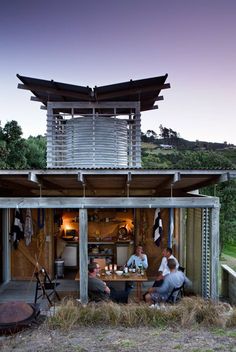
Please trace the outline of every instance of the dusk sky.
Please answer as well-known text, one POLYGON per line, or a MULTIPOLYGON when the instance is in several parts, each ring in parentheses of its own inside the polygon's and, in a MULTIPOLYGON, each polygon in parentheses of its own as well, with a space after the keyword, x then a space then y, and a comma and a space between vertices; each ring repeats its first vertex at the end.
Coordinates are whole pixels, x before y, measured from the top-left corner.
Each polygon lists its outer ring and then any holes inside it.
POLYGON ((0 117, 2 128, 7 121, 17 120, 24 133, 24 137, 46 133, 46 111, 40 110, 40 103, 29 101, 32 94, 28 91, 17 89, 18 80, 16 74, 32 77, 92 87, 158 76, 168 73, 167 83, 171 83, 171 88, 161 91, 165 101, 156 102, 160 109, 142 113, 142 131, 153 130, 159 133, 159 124, 177 131, 184 139, 218 142, 236 143, 236 0, 77 0, 43 0, 39 1, 25 0, 0 0, 0 33, 1 65, 0 96, 1 113, 0 117))

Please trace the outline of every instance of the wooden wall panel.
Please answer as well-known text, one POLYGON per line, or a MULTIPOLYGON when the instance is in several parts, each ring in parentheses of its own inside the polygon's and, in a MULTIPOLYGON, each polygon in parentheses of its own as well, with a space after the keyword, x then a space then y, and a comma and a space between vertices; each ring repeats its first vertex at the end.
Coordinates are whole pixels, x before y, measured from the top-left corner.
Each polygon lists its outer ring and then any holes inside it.
POLYGON ((157 273, 161 261, 162 255, 162 248, 167 246, 168 241, 169 221, 169 209, 161 209, 161 216, 163 224, 163 233, 161 245, 160 247, 157 247, 153 240, 153 225, 154 219, 155 209, 141 209, 141 221, 139 239, 139 244, 143 245, 145 253, 147 254, 149 263, 148 271, 147 272, 149 277, 155 277, 157 273))
MULTIPOLYGON (((17 249, 12 248, 11 255, 11 273, 12 279, 19 280, 26 279, 31 280, 33 277, 37 262, 48 270, 49 268, 49 246, 47 241, 46 243, 46 221, 48 214, 48 210, 44 209, 44 213, 39 214, 37 209, 33 209, 31 210, 33 225, 33 229, 34 233, 31 239, 31 243, 26 247, 25 240, 20 240, 19 245, 17 249)), ((13 222, 14 216, 14 209, 11 212, 11 222, 13 222)), ((23 211, 23 219, 25 219, 25 211, 23 211)))
POLYGON ((188 209, 187 214, 187 218, 186 241, 186 273, 193 283, 193 289, 196 294, 201 294, 201 248, 202 244, 201 239, 201 209, 188 209))

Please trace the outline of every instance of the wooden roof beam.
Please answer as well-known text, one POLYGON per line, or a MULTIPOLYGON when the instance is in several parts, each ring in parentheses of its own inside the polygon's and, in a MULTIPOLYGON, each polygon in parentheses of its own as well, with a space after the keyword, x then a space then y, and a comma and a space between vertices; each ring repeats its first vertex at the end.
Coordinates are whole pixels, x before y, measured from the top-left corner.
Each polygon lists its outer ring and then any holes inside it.
POLYGON ((35 173, 31 172, 29 172, 28 176, 28 180, 32 182, 37 183, 40 189, 40 193, 42 194, 43 189, 52 190, 55 188, 57 190, 61 192, 61 194, 66 194, 66 192, 64 192, 64 187, 61 186, 57 183, 46 180, 44 179, 43 181, 42 177, 38 177, 35 173))
POLYGON ((40 182, 40 181, 36 174, 32 172, 29 172, 28 175, 28 180, 35 183, 39 184, 40 182))
POLYGON ((34 194, 32 190, 28 187, 18 183, 10 180, 8 178, 7 182, 6 180, 0 180, 0 188, 1 186, 0 193, 3 194, 7 193, 10 197, 11 193, 13 196, 17 194, 16 193, 23 196, 27 193, 31 195, 33 195, 34 194))
POLYGON ((31 101, 41 102, 43 101, 38 98, 39 97, 32 96, 30 98, 31 101))
POLYGON ((41 86, 40 85, 34 86, 35 85, 21 84, 19 83, 17 87, 20 89, 29 90, 32 92, 42 92, 45 94, 53 94, 59 96, 70 97, 86 100, 90 101, 89 100, 90 96, 86 94, 81 93, 62 90, 58 90, 57 88, 41 86))
POLYGON ((130 171, 127 173, 127 174, 126 191, 127 189, 127 197, 129 197, 130 193, 130 184, 132 180, 132 175, 130 171))
POLYGON ((181 176, 180 172, 176 172, 172 175, 170 175, 170 177, 162 182, 158 187, 158 189, 156 193, 157 194, 163 193, 163 189, 171 190, 169 191, 172 192, 173 187, 176 182, 180 181, 181 177, 181 176), (158 191, 159 190, 161 191, 158 191))
POLYGON ((87 191, 89 188, 89 190, 95 194, 96 194, 96 190, 94 188, 91 184, 87 179, 85 181, 84 174, 82 172, 78 172, 77 177, 77 181, 81 182, 83 187, 83 194, 84 198, 86 194, 85 192, 87 187, 87 191))
POLYGON ((231 173, 227 172, 223 174, 219 177, 218 181, 219 179, 219 182, 226 182, 230 180, 231 179, 230 174, 231 173))
MULTIPOLYGON (((170 84, 168 83, 158 86, 156 85, 140 88, 133 88, 122 90, 113 91, 105 93, 99 93, 99 88, 98 88, 97 92, 95 87, 96 96, 97 100, 105 100, 111 98, 116 98, 127 95, 135 95, 135 94, 139 95, 143 93, 155 91, 161 91, 162 89, 166 89, 170 88, 170 84)), ((155 100, 157 100, 156 97, 155 100)))
POLYGON ((212 184, 216 184, 218 179, 219 179, 218 177, 214 176, 212 178, 205 181, 200 181, 195 183, 197 184, 193 185, 183 188, 182 189, 183 192, 189 192, 191 191, 200 189, 206 186, 208 186, 212 184))

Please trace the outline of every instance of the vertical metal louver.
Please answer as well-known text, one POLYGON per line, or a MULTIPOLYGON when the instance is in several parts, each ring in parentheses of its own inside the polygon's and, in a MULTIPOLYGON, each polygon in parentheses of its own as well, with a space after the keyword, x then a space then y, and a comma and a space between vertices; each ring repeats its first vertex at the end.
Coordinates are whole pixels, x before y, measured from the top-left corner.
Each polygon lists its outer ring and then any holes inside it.
POLYGON ((211 294, 210 273, 211 258, 210 251, 210 216, 211 209, 205 207, 202 211, 202 296, 205 298, 210 298, 211 294))

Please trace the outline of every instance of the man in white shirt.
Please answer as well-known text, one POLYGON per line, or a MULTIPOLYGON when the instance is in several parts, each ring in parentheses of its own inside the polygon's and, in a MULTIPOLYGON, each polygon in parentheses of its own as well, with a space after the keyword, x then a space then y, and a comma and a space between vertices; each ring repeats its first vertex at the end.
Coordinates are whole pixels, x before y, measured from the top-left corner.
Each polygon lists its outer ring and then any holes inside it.
POLYGON ((179 263, 172 253, 172 249, 168 247, 167 247, 163 249, 162 255, 163 255, 161 263, 159 268, 158 271, 157 277, 153 285, 153 287, 157 287, 161 286, 166 275, 170 273, 170 270, 167 264, 168 263, 168 259, 174 259, 176 263, 176 269, 177 271, 179 267, 179 263))
POLYGON ((134 262, 136 267, 139 267, 141 264, 145 270, 148 266, 148 261, 147 256, 143 251, 143 247, 139 245, 136 248, 135 254, 131 255, 131 256, 127 262, 127 266, 129 267, 134 262))

